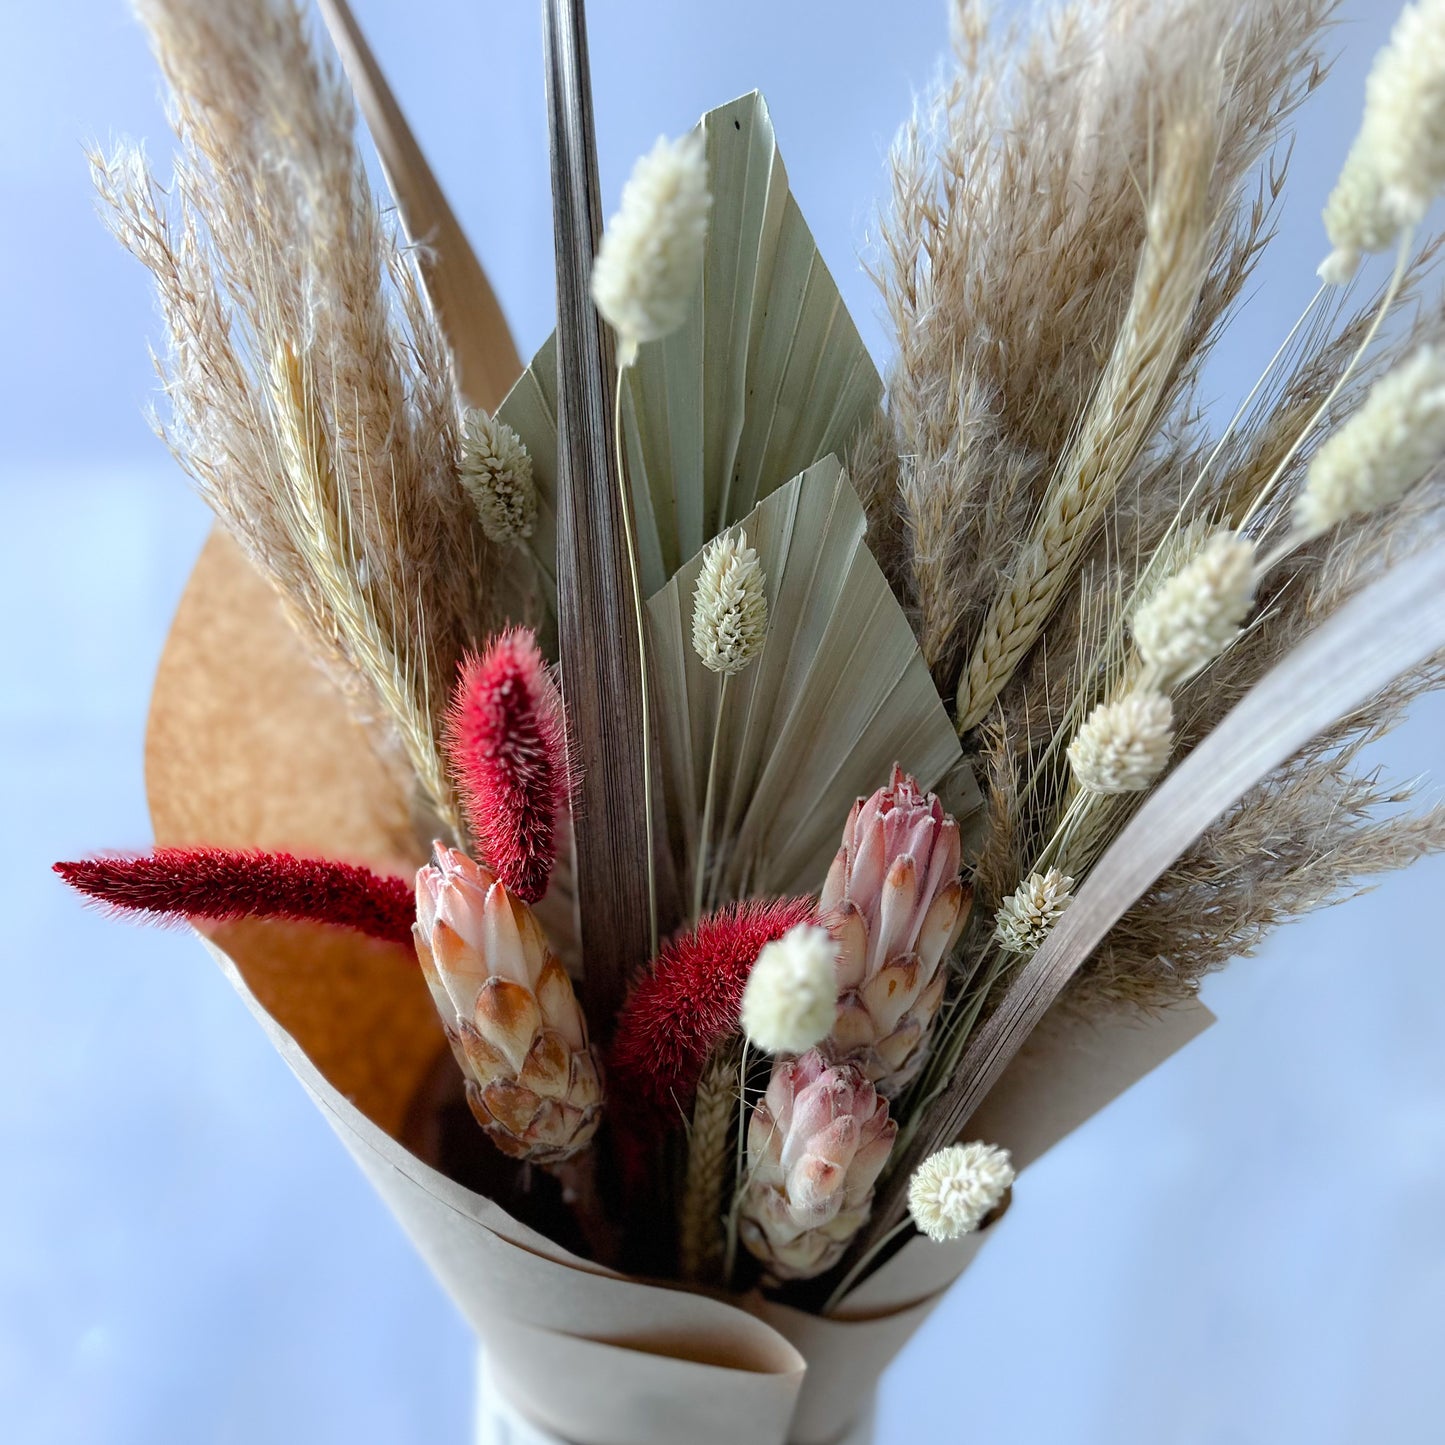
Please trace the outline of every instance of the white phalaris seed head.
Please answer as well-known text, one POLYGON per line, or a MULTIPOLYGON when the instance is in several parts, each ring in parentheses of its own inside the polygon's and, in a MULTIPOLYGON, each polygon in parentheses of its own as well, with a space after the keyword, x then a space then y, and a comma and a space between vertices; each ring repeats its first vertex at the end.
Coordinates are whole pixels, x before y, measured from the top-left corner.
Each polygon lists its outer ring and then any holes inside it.
POLYGON ((802 1054, 830 1034, 836 1017, 838 946, 826 928, 803 922, 763 948, 752 969, 742 999, 740 1021, 749 1042, 768 1053, 802 1054))
POLYGON ((1042 943, 1073 898, 1074 879, 1054 867, 1043 873, 1032 872, 1001 905, 996 916, 994 936, 1000 947, 1009 952, 1032 954, 1042 943))
POLYGON ((1143 660, 1170 683, 1181 681, 1211 662, 1235 639, 1253 603, 1255 548, 1251 541, 1232 532, 1223 532, 1208 539, 1198 553, 1181 569, 1161 584, 1134 614, 1131 625, 1136 645, 1143 660))
POLYGON ((1172 705, 1165 695, 1153 692, 1131 693, 1122 699, 1097 706, 1076 733, 1067 753, 1076 781, 1084 790, 1106 794, 1122 794, 1140 791, 1148 787, 1166 766, 1172 746, 1172 705))
POLYGON ((1353 144, 1323 211, 1324 225, 1333 249, 1317 269, 1320 279, 1330 285, 1345 285, 1354 274, 1363 254, 1384 251, 1398 236, 1399 224, 1383 205, 1381 184, 1364 139, 1360 138, 1353 144))
POLYGON ((1344 284, 1354 272, 1362 253, 1387 250, 1403 228, 1419 222, 1445 182, 1445 0, 1418 0, 1402 10, 1388 42, 1377 54, 1367 81, 1365 105, 1361 125, 1324 212, 1326 230, 1334 249, 1319 270, 1327 283, 1344 284))
POLYGON ((1384 202, 1403 226, 1418 223, 1445 181, 1445 0, 1417 0, 1402 10, 1387 44, 1377 56, 1366 84, 1366 126, 1373 140, 1384 202))
POLYGON ((530 538, 535 523, 537 500, 531 457, 516 431, 479 408, 467 408, 463 417, 460 480, 473 503, 486 536, 494 542, 504 544, 530 538))
POLYGON ((919 1165, 909 1181, 908 1208, 917 1228, 935 1242, 946 1242, 973 1232, 999 1205, 1016 1178, 1007 1149, 978 1142, 947 1147, 932 1154, 919 1165))
POLYGON ((1295 502, 1293 519, 1296 532, 1317 537, 1347 516, 1368 513, 1398 500, 1445 456, 1445 354, 1433 346, 1424 346, 1376 382, 1356 412, 1322 443, 1309 465, 1304 486, 1295 502))
POLYGON ((594 263, 591 282, 593 301, 618 336, 618 364, 624 368, 635 361, 639 344, 662 338, 682 325, 698 284, 704 255, 710 204, 705 146, 702 135, 694 131, 673 142, 661 136, 652 150, 637 162, 623 190, 619 211, 608 223, 594 263))
POLYGON ((692 642, 695 651, 707 669, 728 676, 743 670, 757 655, 765 639, 768 614, 764 575, 756 552, 748 545, 746 534, 740 530, 737 534, 727 533, 715 539, 706 549, 695 587, 692 642))

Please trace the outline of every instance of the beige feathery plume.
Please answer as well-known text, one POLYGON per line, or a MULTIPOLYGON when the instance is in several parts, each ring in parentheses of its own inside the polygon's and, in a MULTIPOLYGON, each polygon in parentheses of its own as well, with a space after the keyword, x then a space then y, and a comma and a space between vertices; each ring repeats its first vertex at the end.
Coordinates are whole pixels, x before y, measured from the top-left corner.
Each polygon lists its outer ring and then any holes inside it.
POLYGON ((635 360, 639 344, 666 336, 684 323, 700 278, 711 200, 704 140, 694 131, 674 141, 661 136, 651 152, 639 159, 624 187, 619 211, 608 222, 593 266, 592 295, 599 312, 618 334, 618 366, 626 368, 635 360))
POLYGON ((1320 445, 1308 468, 1304 485, 1294 504, 1293 517, 1296 544, 1322 534, 1349 516, 1367 514, 1398 501, 1445 457, 1445 350, 1425 345, 1375 383, 1356 413, 1320 445))
POLYGON ((164 433, 175 454, 358 702, 396 730, 438 814, 455 818, 445 786, 426 766, 424 737, 436 735, 458 658, 494 621, 488 550, 458 479, 457 401, 448 347, 423 297, 412 262, 372 195, 354 142, 355 116, 349 92, 336 71, 313 54, 306 20, 292 0, 139 0, 137 8, 174 97, 172 118, 180 146, 169 194, 155 183, 135 150, 92 162, 113 231, 154 273, 169 345, 162 369, 170 412, 164 433), (294 490, 308 449, 326 457, 333 521, 305 520, 317 501, 294 490))
MULTIPOLYGON (((1139 273, 1150 196, 1159 188, 1162 135, 1173 103, 1209 84, 1221 57, 1226 89, 1214 114, 1220 140, 1207 183, 1209 228, 1199 295, 1160 403, 1160 418, 1184 417, 1192 378, 1263 251, 1281 191, 1286 155, 1277 151, 1255 185, 1249 171, 1285 134, 1290 114, 1322 77, 1317 45, 1334 0, 1262 0, 1242 6, 1209 0, 1067 0, 1051 7, 1048 26, 1011 27, 981 0, 954 0, 956 66, 920 102, 891 154, 891 204, 882 224, 877 278, 896 332, 897 356, 888 378, 890 434, 850 465, 869 506, 871 545, 915 622, 921 648, 940 688, 952 692, 1063 456, 1077 438, 1082 409, 1096 393, 1139 273)), ((1188 438, 1170 433, 1141 454, 1121 495, 1151 505, 1176 491, 1188 438)))
POLYGON ((1158 421, 1205 276, 1208 238, 1212 220, 1210 183, 1218 147, 1217 113, 1220 77, 1215 74, 1212 87, 1185 104, 1163 131, 1160 170, 1150 197, 1147 236, 1129 308, 1097 390, 1086 409, 1076 437, 1048 488, 1036 523, 987 618, 958 686, 957 720, 960 733, 978 724, 1044 629, 1125 474, 1158 421))
POLYGON ((696 654, 708 669, 728 677, 742 671, 756 657, 765 639, 768 613, 764 576, 757 553, 748 544, 745 531, 718 536, 706 549, 695 587, 692 641, 696 654))
POLYGON ((512 428, 478 408, 467 408, 463 416, 460 479, 475 507, 485 534, 492 541, 502 545, 532 537, 538 502, 531 458, 519 435, 512 428))
POLYGON ((1006 952, 1030 954, 1037 950, 1073 898, 1072 890, 1075 880, 1054 867, 1042 873, 1033 872, 1003 902, 996 915, 994 939, 1006 952))
POLYGON ((1135 612, 1131 624, 1136 647, 1160 687, 1170 687, 1199 670, 1220 654, 1237 635, 1253 604, 1255 547, 1248 539, 1226 531, 1208 539, 1193 560, 1161 583, 1135 612))
POLYGON ((347 640, 348 653, 394 721, 403 750, 424 791, 454 835, 461 836, 462 822, 436 741, 416 675, 391 644, 370 593, 358 575, 350 504, 333 468, 324 420, 316 403, 314 385, 300 356, 283 344, 275 352, 269 378, 272 421, 285 487, 278 490, 275 502, 277 517, 311 565, 314 585, 347 640))
POLYGON ((1169 699, 1161 693, 1132 693, 1117 701, 1099 704, 1080 727, 1068 749, 1068 758, 1076 783, 1088 793, 1119 794, 1142 791, 1156 779, 1167 764, 1172 748, 1173 709, 1169 699))

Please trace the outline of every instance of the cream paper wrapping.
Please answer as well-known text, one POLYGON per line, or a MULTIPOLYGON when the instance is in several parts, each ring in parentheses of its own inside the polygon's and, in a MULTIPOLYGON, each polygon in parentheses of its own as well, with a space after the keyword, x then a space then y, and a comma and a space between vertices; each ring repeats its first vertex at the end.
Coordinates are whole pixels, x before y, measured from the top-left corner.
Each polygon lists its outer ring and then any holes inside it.
MULTIPOLYGON (((984 1235, 943 1247, 916 1239, 850 1297, 842 1318, 820 1319, 757 1297, 734 1303, 621 1277, 579 1258, 513 1220, 491 1201, 445 1177, 398 1142, 408 1107, 445 1045, 418 971, 403 950, 317 929, 252 923, 205 928, 204 943, 481 1339, 500 1387, 527 1419, 574 1445, 835 1445, 871 1407, 878 1377, 981 1247, 984 1235)), ((403 798, 339 698, 305 656, 273 596, 222 533, 208 543, 180 607, 158 674, 147 745, 147 778, 157 842, 291 848, 408 870, 418 861, 403 798)), ((1085 1028, 1062 1021, 1039 1034, 1002 1081, 968 1133, 1013 1147, 1019 1164, 1029 1162, 1209 1024, 1207 1010, 1175 1009, 1147 1027, 1121 1023, 1085 1028)))

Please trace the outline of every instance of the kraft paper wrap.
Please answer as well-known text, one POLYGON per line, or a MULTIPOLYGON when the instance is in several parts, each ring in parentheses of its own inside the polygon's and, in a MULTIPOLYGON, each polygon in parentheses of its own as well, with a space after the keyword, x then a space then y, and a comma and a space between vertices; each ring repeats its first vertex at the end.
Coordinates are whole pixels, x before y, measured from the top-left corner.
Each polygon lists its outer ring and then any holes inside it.
MULTIPOLYGON (((310 926, 244 923, 203 928, 202 940, 481 1339, 498 1385, 527 1419, 577 1445, 833 1445, 870 1409, 878 1377, 981 1247, 986 1233, 944 1246, 916 1238, 849 1298, 840 1318, 820 1319, 757 1297, 734 1303, 618 1276, 580 1258, 515 1220, 490 1200, 445 1176, 401 1142, 407 1120, 447 1048, 419 971, 405 950, 310 926)), ((256 846, 325 855, 408 873, 421 861, 404 793, 287 623, 276 597, 219 530, 208 541, 184 595, 158 672, 147 739, 147 784, 157 843, 256 846)), ((974 1119, 968 1135, 1007 1145, 1025 1166, 1208 1025, 1206 1009, 1174 1009, 1152 1024, 1078 1025, 1062 1018, 1039 1030, 974 1119)))

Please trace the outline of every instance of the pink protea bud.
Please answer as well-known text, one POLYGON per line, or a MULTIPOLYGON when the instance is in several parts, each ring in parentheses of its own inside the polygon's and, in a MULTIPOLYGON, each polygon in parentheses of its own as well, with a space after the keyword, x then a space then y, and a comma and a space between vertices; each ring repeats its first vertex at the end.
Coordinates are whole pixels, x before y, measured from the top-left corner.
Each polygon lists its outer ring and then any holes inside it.
POLYGON ((856 1063, 830 1064, 822 1052, 814 1049, 796 1059, 776 1062, 764 1099, 753 1110, 747 1136, 748 1170, 739 1217, 739 1237, 776 1279, 806 1279, 824 1273, 836 1263, 869 1215, 876 1181, 898 1132, 885 1101, 856 1063))
POLYGON ((820 898, 819 912, 836 937, 840 950, 838 1019, 830 1041, 835 1055, 855 1058, 880 1091, 892 1098, 915 1076, 925 1057, 928 1033, 948 981, 943 961, 965 924, 972 896, 959 877, 961 845, 958 827, 935 795, 922 792, 915 780, 895 766, 889 786, 855 803, 820 898))
POLYGON ((438 843, 434 862, 418 871, 415 939, 418 956, 457 1060, 466 1076, 468 1101, 477 1120, 503 1152, 543 1164, 562 1161, 589 1143, 601 1119, 602 1080, 572 983, 550 947, 532 911, 487 868, 438 843))

